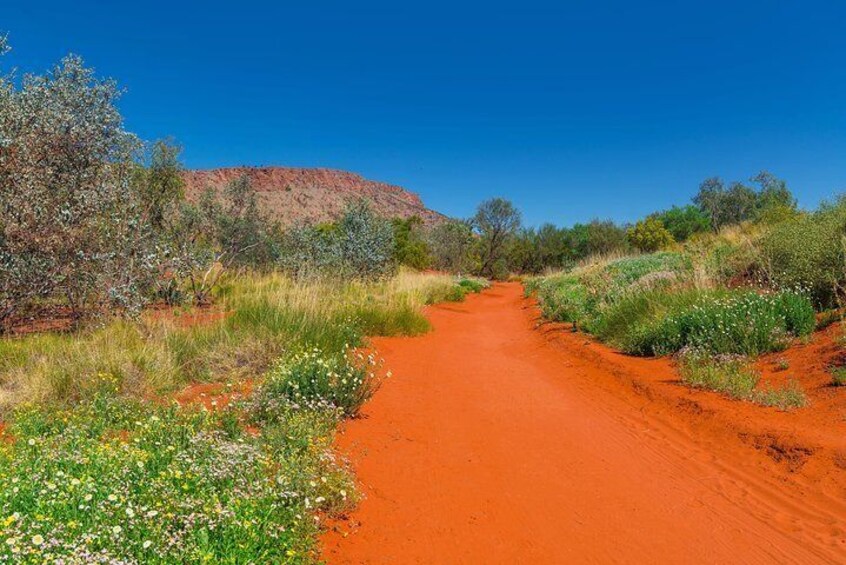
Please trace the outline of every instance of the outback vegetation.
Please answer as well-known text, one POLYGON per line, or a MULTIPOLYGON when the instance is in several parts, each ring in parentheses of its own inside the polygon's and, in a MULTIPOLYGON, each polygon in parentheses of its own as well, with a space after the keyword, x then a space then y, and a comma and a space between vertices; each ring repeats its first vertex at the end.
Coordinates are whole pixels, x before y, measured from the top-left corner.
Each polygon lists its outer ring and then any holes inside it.
POLYGON ((758 355, 787 348, 795 338, 807 338, 816 327, 818 315, 830 320, 839 316, 844 298, 846 217, 846 202, 825 203, 816 211, 800 211, 786 184, 766 172, 753 177, 757 190, 737 182, 726 188, 720 179, 705 180, 691 205, 651 215, 627 230, 630 248, 621 245, 612 253, 593 255, 565 269, 528 280, 527 289, 537 295, 546 318, 569 323, 633 355, 676 355, 683 380, 693 386, 714 389, 735 398, 786 408, 805 405, 805 397, 795 381, 781 388, 756 389, 759 378, 750 365, 758 355))
MULTIPOLYGON (((762 354, 781 351, 842 314, 846 290, 846 200, 823 204, 816 210, 800 210, 785 182, 763 171, 747 183, 705 179, 690 203, 650 214, 629 226, 601 219, 571 226, 523 227, 519 209, 501 197, 481 202, 472 218, 437 221, 379 216, 367 200, 352 200, 333 221, 285 226, 263 212, 259 195, 246 175, 187 200, 179 145, 169 138, 149 143, 126 131, 116 104, 122 92, 114 81, 101 79, 76 56, 68 56, 45 74, 0 76, 0 540, 0 561, 27 563, 294 563, 316 561, 315 539, 324 518, 346 513, 359 499, 353 479, 331 445, 339 422, 356 416, 387 375, 367 341, 367 336, 417 335, 429 329, 421 308, 435 302, 460 301, 495 281, 520 276, 549 321, 566 322, 633 356, 674 356, 682 382, 742 400, 787 410, 805 405, 807 398, 796 381, 781 387, 762 386, 752 361, 762 354)), ((846 368, 831 367, 832 385, 846 387, 846 368)), ((781 371, 801 370, 783 360, 781 371)), ((0 37, 0 56, 9 48, 0 37)))
POLYGON ((125 130, 115 103, 121 92, 113 81, 98 79, 77 56, 67 57, 44 75, 6 76, 0 81, 0 333, 9 334, 0 341, 0 560, 5 562, 124 563, 254 563, 315 561, 314 543, 321 517, 349 509, 357 497, 351 478, 332 450, 333 431, 341 419, 355 416, 384 376, 373 354, 362 353, 367 335, 417 334, 429 329, 420 307, 433 302, 459 299, 486 286, 484 281, 448 273, 472 271, 473 239, 463 222, 425 232, 418 220, 392 220, 375 215, 366 201, 353 201, 334 223, 283 228, 262 213, 257 194, 246 177, 236 179, 219 192, 210 188, 193 204, 185 199, 179 147, 169 139, 147 144, 125 130), (441 273, 414 272, 436 261, 441 273))

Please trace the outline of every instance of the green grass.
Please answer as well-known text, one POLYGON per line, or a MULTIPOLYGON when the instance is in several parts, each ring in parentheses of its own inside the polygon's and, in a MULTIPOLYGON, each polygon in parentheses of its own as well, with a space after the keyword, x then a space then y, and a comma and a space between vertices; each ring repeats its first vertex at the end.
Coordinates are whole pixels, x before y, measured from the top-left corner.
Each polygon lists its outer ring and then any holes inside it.
POLYGON ((831 369, 832 381, 832 385, 838 387, 846 386, 846 367, 835 367, 831 369))
POLYGON ((760 377, 749 365, 748 360, 744 357, 737 355, 731 355, 713 356, 710 352, 697 349, 689 349, 682 352, 679 356, 679 364, 682 381, 693 387, 716 391, 735 399, 747 399, 751 398, 760 377))
POLYGON ((694 288, 690 279, 691 268, 689 260, 676 252, 626 258, 532 281, 526 289, 536 293, 545 316, 555 321, 572 322, 581 329, 634 355, 662 355, 675 352, 687 346, 703 347, 715 353, 734 353, 753 355, 784 348, 791 338, 808 335, 815 328, 814 311, 810 300, 803 294, 789 291, 766 293, 749 290, 707 289, 694 288))
POLYGON ((750 365, 749 359, 741 355, 715 355, 709 351, 695 348, 689 348, 682 351, 678 356, 680 372, 683 381, 690 386, 715 391, 735 399, 748 401, 765 406, 775 407, 784 410, 806 406, 807 398, 797 383, 793 381, 781 388, 769 387, 762 389, 756 388, 759 382, 760 376, 750 365))

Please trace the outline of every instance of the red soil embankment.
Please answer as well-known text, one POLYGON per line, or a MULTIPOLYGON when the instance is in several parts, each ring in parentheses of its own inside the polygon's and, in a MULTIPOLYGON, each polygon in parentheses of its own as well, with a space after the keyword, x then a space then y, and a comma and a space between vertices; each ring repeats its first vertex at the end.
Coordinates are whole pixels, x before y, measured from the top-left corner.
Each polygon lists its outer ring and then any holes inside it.
POLYGON ((344 424, 338 446, 351 460, 366 497, 348 520, 336 522, 323 539, 323 558, 332 563, 765 563, 822 563, 846 561, 846 471, 841 467, 846 424, 829 402, 820 416, 813 406, 786 414, 682 387, 669 361, 630 358, 552 324, 541 324, 536 309, 517 284, 501 284, 463 303, 437 306, 428 310, 434 331, 418 338, 380 338, 373 342, 394 374, 364 409, 364 417, 344 424))

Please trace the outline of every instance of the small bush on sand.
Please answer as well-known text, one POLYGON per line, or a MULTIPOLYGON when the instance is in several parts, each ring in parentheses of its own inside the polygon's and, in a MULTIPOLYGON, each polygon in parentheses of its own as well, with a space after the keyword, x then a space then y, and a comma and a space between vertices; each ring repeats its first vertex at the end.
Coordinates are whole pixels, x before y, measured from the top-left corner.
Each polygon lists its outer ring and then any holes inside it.
POLYGON ((749 367, 748 360, 745 356, 727 354, 715 356, 708 351, 698 348, 686 348, 680 352, 678 357, 682 380, 688 385, 720 392, 736 399, 748 399, 752 394, 760 378, 758 374, 749 367))
POLYGON ((846 386, 846 367, 835 367, 831 369, 832 381, 832 385, 837 387, 841 387, 846 386))
POLYGON ((746 400, 760 405, 774 407, 784 410, 805 406, 808 398, 794 380, 782 388, 768 387, 762 390, 756 389, 760 376, 750 365, 749 358, 741 355, 727 354, 715 355, 709 351, 694 347, 684 348, 679 354, 678 359, 682 381, 691 386, 716 391, 738 400, 746 400))
POLYGON ((344 415, 350 417, 357 415, 361 407, 375 392, 378 382, 373 372, 376 362, 372 354, 366 357, 361 354, 346 350, 336 354, 327 354, 316 348, 310 348, 281 359, 269 372, 255 398, 257 409, 262 414, 278 412, 280 404, 300 408, 339 410, 344 415))

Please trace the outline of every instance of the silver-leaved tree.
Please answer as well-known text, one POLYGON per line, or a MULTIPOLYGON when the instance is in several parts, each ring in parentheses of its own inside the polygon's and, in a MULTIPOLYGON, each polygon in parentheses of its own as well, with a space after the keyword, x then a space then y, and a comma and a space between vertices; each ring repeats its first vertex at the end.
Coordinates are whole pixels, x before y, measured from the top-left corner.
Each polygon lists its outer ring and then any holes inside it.
MULTIPOLYGON (((37 304, 62 304, 77 317, 108 305, 135 311, 142 305, 144 289, 156 275, 160 249, 144 215, 143 203, 132 186, 143 146, 135 136, 125 131, 120 113, 114 105, 121 92, 112 80, 98 80, 77 56, 68 56, 45 75, 26 75, 18 82, 13 72, 0 77, 0 329, 13 316, 37 304)), ((2 39, 0 54, 8 51, 6 40, 2 39)))

